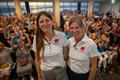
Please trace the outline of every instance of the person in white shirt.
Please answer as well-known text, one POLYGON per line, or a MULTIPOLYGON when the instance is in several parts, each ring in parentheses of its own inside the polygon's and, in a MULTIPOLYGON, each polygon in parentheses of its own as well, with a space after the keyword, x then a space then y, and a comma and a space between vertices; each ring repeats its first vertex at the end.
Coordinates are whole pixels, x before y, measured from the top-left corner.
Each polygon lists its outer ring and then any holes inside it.
POLYGON ((35 57, 35 61, 36 67, 38 74, 39 79, 46 80, 68 80, 67 74, 66 71, 66 63, 64 59, 65 55, 66 57, 67 51, 67 39, 64 33, 63 33, 59 31, 54 30, 53 27, 53 20, 50 14, 46 12, 42 12, 38 14, 37 19, 37 27, 36 36, 34 37, 33 46, 33 50, 36 52, 35 57))
POLYGON ((97 59, 98 53, 96 44, 93 40, 88 37, 85 31, 85 22, 82 21, 81 17, 77 16, 75 16, 70 20, 69 24, 69 28, 70 34, 73 36, 68 40, 69 42, 69 58, 68 63, 67 72, 69 79, 70 80, 94 80, 94 78, 97 66, 97 59))

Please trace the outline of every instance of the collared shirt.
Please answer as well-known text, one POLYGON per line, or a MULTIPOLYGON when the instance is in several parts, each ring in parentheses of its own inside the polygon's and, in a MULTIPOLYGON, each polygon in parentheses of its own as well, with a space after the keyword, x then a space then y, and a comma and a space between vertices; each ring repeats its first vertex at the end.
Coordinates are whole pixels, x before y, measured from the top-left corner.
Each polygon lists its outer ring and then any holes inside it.
MULTIPOLYGON (((46 70, 50 70, 56 67, 57 66, 64 67, 66 64, 64 60, 63 53, 63 47, 67 45, 68 44, 67 39, 64 33, 54 30, 55 34, 55 35, 50 42, 49 44, 48 42, 44 40, 44 46, 45 44, 44 51, 44 57, 41 61, 41 70, 46 71, 46 70)), ((36 51, 36 39, 34 38, 33 46, 33 50, 36 51)))
POLYGON ((69 58, 68 65, 71 69, 72 70, 77 73, 87 73, 90 69, 90 59, 91 57, 95 57, 98 56, 98 53, 96 44, 92 39, 88 38, 89 37, 85 34, 82 40, 75 46, 74 47, 75 43, 76 43, 74 38, 73 37, 68 40, 69 42, 69 49, 70 47, 69 51, 70 49, 69 54, 69 58))

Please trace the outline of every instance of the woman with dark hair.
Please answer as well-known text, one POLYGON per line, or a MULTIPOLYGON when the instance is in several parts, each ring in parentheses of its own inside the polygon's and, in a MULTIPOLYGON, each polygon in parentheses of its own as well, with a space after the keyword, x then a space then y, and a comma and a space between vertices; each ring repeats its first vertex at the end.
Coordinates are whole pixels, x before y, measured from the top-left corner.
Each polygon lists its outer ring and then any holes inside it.
POLYGON ((33 42, 33 50, 36 52, 35 57, 36 68, 37 70, 39 79, 48 80, 68 80, 66 72, 66 63, 64 59, 66 58, 67 52, 67 39, 64 33, 63 33, 59 31, 54 30, 53 27, 53 21, 52 17, 49 13, 45 12, 40 12, 37 17, 37 28, 36 35, 33 42))

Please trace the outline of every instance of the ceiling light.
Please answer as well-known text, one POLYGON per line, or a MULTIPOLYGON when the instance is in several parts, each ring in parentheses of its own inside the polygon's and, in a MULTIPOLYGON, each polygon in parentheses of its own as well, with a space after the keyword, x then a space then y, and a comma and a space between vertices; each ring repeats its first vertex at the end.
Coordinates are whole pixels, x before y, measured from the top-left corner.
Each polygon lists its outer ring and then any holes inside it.
POLYGON ((111 2, 113 5, 116 1, 117 0, 111 0, 111 2))

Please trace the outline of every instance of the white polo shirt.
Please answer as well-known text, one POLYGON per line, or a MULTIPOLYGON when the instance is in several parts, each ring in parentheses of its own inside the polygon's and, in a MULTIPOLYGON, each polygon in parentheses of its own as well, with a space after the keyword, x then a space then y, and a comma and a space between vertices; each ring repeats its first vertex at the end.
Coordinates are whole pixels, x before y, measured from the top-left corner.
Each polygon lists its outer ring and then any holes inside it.
POLYGON ((82 74, 83 73, 87 73, 90 69, 90 57, 93 57, 98 56, 98 53, 96 44, 92 39, 88 38, 89 37, 85 34, 82 40, 75 46, 73 45, 75 45, 75 41, 73 37, 68 40, 70 45, 69 46, 70 50, 69 48, 70 52, 69 50, 69 58, 68 65, 73 72, 74 70, 74 72, 82 74))
MULTIPOLYGON (((59 66, 64 67, 66 64, 64 60, 63 49, 63 47, 67 45, 68 44, 67 39, 64 33, 63 33, 59 31, 54 30, 55 34, 55 35, 51 41, 50 40, 50 44, 48 44, 48 42, 44 40, 44 46, 45 44, 44 51, 44 61, 42 58, 41 63, 41 70, 45 70, 44 71, 53 69, 54 68, 57 66, 59 66)), ((36 39, 34 38, 33 46, 33 50, 36 51, 36 39)))

